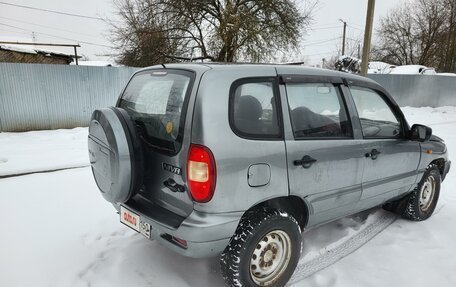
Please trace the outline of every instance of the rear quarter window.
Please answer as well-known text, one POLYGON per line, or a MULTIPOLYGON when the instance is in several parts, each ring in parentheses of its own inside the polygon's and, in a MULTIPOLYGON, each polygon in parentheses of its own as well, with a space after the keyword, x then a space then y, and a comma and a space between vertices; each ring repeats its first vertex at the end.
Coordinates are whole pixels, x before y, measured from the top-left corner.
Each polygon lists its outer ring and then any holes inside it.
POLYGON ((268 139, 281 137, 281 129, 279 123, 277 97, 276 80, 269 78, 257 78, 253 79, 243 79, 235 82, 232 86, 230 94, 230 124, 235 133, 242 137, 252 139, 268 139))

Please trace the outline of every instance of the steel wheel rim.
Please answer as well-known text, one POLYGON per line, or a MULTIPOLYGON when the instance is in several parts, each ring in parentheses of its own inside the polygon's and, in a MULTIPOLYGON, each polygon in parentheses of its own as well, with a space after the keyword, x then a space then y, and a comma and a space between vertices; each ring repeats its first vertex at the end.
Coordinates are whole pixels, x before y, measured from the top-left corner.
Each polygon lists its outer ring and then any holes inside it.
POLYGON ((250 274, 253 281, 260 286, 268 286, 275 282, 283 273, 286 269, 289 263, 291 256, 291 240, 286 232, 279 230, 275 230, 266 234, 257 244, 251 256, 250 263, 250 274))
POLYGON ((434 177, 430 176, 429 176, 424 182, 421 188, 420 193, 419 203, 421 211, 425 212, 429 209, 432 204, 435 193, 435 181, 434 177))

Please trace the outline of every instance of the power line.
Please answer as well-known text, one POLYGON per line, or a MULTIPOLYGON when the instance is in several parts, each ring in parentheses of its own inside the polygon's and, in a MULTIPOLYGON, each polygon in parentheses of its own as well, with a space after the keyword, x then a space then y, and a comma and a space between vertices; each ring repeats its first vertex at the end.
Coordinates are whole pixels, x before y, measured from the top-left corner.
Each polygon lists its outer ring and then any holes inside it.
POLYGON ((100 46, 100 47, 113 48, 110 46, 84 41, 82 41, 75 39, 63 37, 45 33, 33 31, 28 29, 26 29, 12 25, 1 23, 0 24, 0 25, 10 27, 21 30, 25 31, 34 32, 37 34, 58 38, 71 41, 75 41, 81 43, 89 45, 100 46))
POLYGON ((52 13, 69 16, 84 18, 89 19, 99 20, 104 21, 102 18, 98 17, 89 16, 77 14, 70 13, 52 10, 44 9, 30 6, 14 4, 0 1, 0 4, 12 6, 17 7, 34 10, 52 13))
POLYGON ((328 55, 334 53, 334 51, 330 51, 326 52, 323 52, 314 54, 310 54, 306 55, 304 54, 305 57, 309 57, 323 55, 328 55))
POLYGON ((334 26, 338 24, 337 20, 336 22, 326 23, 318 23, 320 24, 314 27, 317 28, 318 28, 330 26, 334 26))
POLYGON ((356 23, 351 22, 347 22, 350 24, 348 25, 357 26, 359 28, 365 28, 363 26, 356 23))
POLYGON ((313 28, 310 28, 310 30, 314 31, 319 30, 323 30, 330 29, 339 28, 339 26, 331 26, 327 27, 313 28))
POLYGON ((363 31, 363 29, 358 28, 352 25, 353 24, 348 24, 348 27, 361 31, 363 31))
POLYGON ((359 39, 348 37, 347 36, 347 40, 350 40, 356 42, 361 42, 362 40, 363 39, 359 39))
POLYGON ((317 42, 303 43, 304 46, 311 46, 320 44, 329 42, 343 38, 341 37, 337 37, 335 38, 334 38, 318 41, 317 42))
MULTIPOLYGON (((332 46, 332 44, 328 44, 328 42, 331 42, 335 40, 331 40, 332 41, 326 41, 322 43, 315 44, 305 45, 305 44, 302 46, 306 47, 310 47, 325 46, 332 46)), ((342 37, 341 37, 337 38, 339 39, 335 39, 338 40, 342 39, 342 37)))
POLYGON ((30 35, 30 33, 28 32, 23 32, 15 31, 11 30, 3 29, 0 28, 0 31, 2 31, 18 34, 23 34, 30 35))
POLYGON ((11 21, 14 21, 20 23, 28 24, 45 28, 49 29, 53 29, 57 31, 61 31, 70 33, 82 35, 95 38, 99 38, 98 36, 77 32, 72 31, 58 28, 50 26, 37 24, 35 23, 25 21, 11 18, 0 16, 0 18, 11 21))

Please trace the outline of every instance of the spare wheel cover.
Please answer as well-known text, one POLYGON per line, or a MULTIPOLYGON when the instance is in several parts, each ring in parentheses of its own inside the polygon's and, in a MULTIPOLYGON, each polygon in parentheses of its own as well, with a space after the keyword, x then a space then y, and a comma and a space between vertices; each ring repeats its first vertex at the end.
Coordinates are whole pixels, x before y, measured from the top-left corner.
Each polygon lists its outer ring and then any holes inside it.
POLYGON ((93 112, 89 128, 89 136, 88 141, 90 161, 94 178, 99 189, 106 200, 113 203, 122 203, 127 201, 131 196, 133 192, 132 168, 134 164, 132 154, 133 150, 127 127, 122 116, 114 107, 98 109, 93 112))

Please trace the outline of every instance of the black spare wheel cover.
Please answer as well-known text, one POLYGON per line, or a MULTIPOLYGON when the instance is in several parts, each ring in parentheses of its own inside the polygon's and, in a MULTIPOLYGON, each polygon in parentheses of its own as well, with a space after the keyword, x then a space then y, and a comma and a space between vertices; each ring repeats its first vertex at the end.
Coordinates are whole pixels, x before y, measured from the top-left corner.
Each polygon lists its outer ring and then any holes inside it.
POLYGON ((89 128, 89 136, 88 140, 89 154, 90 161, 94 178, 104 198, 108 201, 114 203, 121 203, 125 202, 133 195, 137 188, 135 177, 136 166, 134 150, 134 131, 130 131, 133 125, 126 112, 119 108, 110 107, 96 110, 93 112, 89 128))

